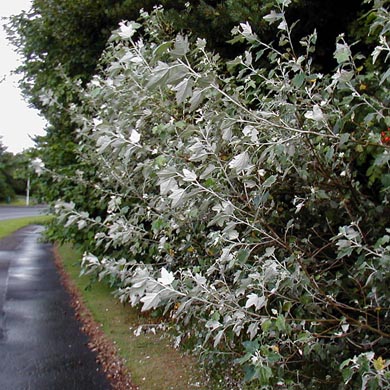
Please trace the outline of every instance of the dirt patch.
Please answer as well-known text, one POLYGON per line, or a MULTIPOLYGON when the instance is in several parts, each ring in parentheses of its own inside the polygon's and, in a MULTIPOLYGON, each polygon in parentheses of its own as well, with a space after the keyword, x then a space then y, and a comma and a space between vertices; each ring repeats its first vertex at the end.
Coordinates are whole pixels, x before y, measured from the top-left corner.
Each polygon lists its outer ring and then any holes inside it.
POLYGON ((71 298, 71 303, 75 311, 77 319, 82 323, 82 330, 90 337, 89 348, 97 353, 97 360, 101 365, 114 390, 139 390, 139 387, 133 384, 131 380, 131 376, 126 367, 124 361, 119 355, 116 347, 105 335, 101 329, 101 326, 93 319, 92 315, 83 302, 81 295, 77 288, 66 272, 64 268, 56 247, 54 249, 55 261, 63 285, 69 293, 71 298))

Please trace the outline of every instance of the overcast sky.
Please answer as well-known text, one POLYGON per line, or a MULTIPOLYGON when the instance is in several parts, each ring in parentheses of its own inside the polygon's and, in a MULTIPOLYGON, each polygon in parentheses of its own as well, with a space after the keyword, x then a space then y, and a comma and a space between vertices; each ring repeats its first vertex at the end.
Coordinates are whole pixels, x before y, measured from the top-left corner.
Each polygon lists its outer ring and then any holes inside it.
MULTIPOLYGON (((35 145, 29 136, 40 135, 44 134, 45 121, 38 115, 37 111, 29 107, 22 97, 17 86, 18 77, 10 74, 18 65, 18 58, 12 46, 9 45, 3 28, 2 27, 5 21, 1 19, 0 38, 0 81, 5 77, 4 81, 0 82, 0 134, 2 144, 6 146, 9 152, 17 153, 35 145)), ((0 0, 0 17, 6 17, 20 13, 23 10, 29 10, 31 1, 29 0, 0 0)))

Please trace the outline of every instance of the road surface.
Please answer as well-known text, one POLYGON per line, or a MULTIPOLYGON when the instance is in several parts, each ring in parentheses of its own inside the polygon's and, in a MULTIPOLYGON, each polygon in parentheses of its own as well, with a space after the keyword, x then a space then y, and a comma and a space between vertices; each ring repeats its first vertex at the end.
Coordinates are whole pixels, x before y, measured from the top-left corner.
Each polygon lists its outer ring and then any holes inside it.
POLYGON ((40 206, 32 207, 25 207, 19 206, 21 207, 5 206, 0 206, 0 220, 3 220, 12 219, 31 216, 35 216, 45 214, 45 208, 40 206))
POLYGON ((87 336, 80 331, 80 324, 76 319, 70 304, 70 298, 62 286, 55 266, 51 244, 39 241, 42 226, 29 226, 0 241, 0 390, 109 390, 110 386, 105 377, 100 366, 96 362, 96 355, 87 348, 87 336))

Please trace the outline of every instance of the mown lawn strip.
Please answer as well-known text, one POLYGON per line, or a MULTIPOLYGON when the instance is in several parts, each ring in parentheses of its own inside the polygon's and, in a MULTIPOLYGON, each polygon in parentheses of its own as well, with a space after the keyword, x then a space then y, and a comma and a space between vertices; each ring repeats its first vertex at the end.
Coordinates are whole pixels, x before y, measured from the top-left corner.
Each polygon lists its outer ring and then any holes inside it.
POLYGON ((49 215, 43 215, 39 216, 32 216, 0 221, 0 239, 5 237, 24 227, 28 225, 35 224, 44 224, 50 221, 53 217, 49 215))

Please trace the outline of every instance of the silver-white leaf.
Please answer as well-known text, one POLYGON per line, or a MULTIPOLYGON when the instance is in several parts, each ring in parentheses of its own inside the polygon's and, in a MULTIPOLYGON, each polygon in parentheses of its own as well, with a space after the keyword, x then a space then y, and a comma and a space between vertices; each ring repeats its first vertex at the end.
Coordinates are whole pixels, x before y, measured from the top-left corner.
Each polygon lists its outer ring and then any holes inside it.
POLYGON ((172 283, 175 279, 172 272, 167 271, 165 267, 164 266, 161 270, 161 276, 162 277, 158 278, 158 282, 164 285, 165 286, 171 285, 172 283))
POLYGON ((316 121, 322 121, 326 118, 325 117, 319 105, 315 105, 312 111, 307 111, 305 114, 305 118, 310 119, 316 121))
POLYGON ((178 189, 174 189, 169 197, 172 201, 172 207, 176 207, 180 205, 183 201, 185 193, 185 190, 181 188, 176 188, 178 189))
POLYGON ((229 163, 229 168, 234 169, 239 173, 246 169, 250 168, 250 158, 248 152, 245 151, 234 157, 229 163))
POLYGON ((178 188, 178 187, 177 183, 175 179, 171 177, 171 178, 162 179, 159 181, 160 189, 160 194, 162 195, 166 195, 171 191, 178 188))
POLYGON ((193 182, 197 180, 197 175, 193 172, 189 170, 184 168, 183 171, 183 176, 184 174, 183 180, 187 182, 193 182))
POLYGON ((131 131, 130 140, 132 143, 137 143, 139 142, 141 137, 139 133, 135 130, 134 129, 131 131))
POLYGON ((258 296, 257 294, 253 293, 247 296, 248 299, 245 305, 245 308, 249 308, 253 306, 258 310, 265 306, 266 300, 265 296, 258 296))

